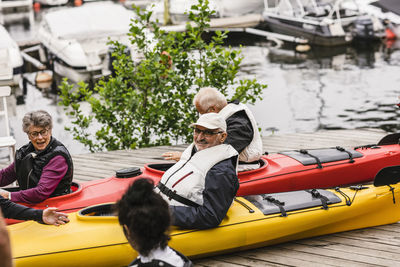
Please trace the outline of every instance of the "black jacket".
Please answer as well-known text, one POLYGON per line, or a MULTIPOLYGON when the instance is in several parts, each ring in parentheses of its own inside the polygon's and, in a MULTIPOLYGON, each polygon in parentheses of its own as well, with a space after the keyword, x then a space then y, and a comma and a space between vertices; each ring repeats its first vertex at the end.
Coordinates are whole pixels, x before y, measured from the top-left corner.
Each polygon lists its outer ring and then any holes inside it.
POLYGON ((35 221, 43 223, 42 218, 43 214, 43 210, 40 210, 31 208, 17 204, 7 199, 0 196, 0 204, 3 215, 6 218, 21 220, 35 220, 35 221))
MULTIPOLYGON (((240 154, 253 140, 254 130, 252 126, 251 122, 244 110, 235 113, 226 119, 227 127, 227 131, 228 135, 224 143, 229 144, 240 154)), ((234 104, 240 103, 237 101, 230 102, 234 104)))
POLYGON ((232 157, 218 163, 211 168, 206 175, 205 180, 205 188, 203 192, 203 198, 204 202, 202 206, 197 207, 181 206, 169 206, 173 216, 173 225, 185 228, 205 229, 215 227, 219 225, 225 216, 232 203, 237 191, 239 187, 239 183, 236 172, 236 167, 237 157, 232 157))
POLYGON ((67 172, 51 195, 51 197, 62 195, 70 193, 70 188, 73 177, 73 167, 72 158, 64 145, 53 137, 52 137, 50 142, 46 148, 42 151, 36 152, 31 142, 17 150, 15 158, 15 171, 17 175, 17 178, 20 189, 23 190, 36 187, 40 179, 43 169, 51 159, 58 155, 63 156, 66 160, 68 167, 67 172), (32 156, 32 152, 36 154, 36 156, 32 156))

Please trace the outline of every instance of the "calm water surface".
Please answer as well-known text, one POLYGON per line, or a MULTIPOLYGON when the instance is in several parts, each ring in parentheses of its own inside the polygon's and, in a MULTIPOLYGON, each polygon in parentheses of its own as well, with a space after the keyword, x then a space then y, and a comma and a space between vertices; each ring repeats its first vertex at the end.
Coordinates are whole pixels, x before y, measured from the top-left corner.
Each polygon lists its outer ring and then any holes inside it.
MULTIPOLYGON (((389 132, 398 130, 398 115, 399 111, 396 105, 400 94, 400 43, 395 43, 389 48, 384 44, 342 47, 325 49, 313 49, 307 54, 294 53, 293 50, 272 48, 265 42, 258 40, 248 42, 248 35, 241 40, 247 45, 242 48, 242 53, 244 57, 240 74, 241 78, 256 78, 259 82, 268 84, 268 88, 263 93, 263 99, 250 107, 253 111, 264 136, 276 133, 312 132, 321 129, 352 129, 364 127, 380 128, 389 132)), ((71 139, 72 135, 62 129, 71 122, 64 113, 63 108, 57 105, 58 96, 53 93, 44 91, 29 85, 25 97, 18 97, 13 96, 9 98, 10 117, 12 132, 17 140, 17 148, 29 141, 21 128, 21 119, 26 112, 37 109, 44 109, 50 112, 54 119, 53 136, 61 140, 73 154, 88 152, 81 144, 71 139)), ((27 38, 34 38, 35 24, 31 27, 15 26, 10 28, 11 33, 16 39, 27 38)), ((7 157, 5 151, 0 151, 0 159, 7 157)), ((33 80, 34 74, 27 77, 33 80)))

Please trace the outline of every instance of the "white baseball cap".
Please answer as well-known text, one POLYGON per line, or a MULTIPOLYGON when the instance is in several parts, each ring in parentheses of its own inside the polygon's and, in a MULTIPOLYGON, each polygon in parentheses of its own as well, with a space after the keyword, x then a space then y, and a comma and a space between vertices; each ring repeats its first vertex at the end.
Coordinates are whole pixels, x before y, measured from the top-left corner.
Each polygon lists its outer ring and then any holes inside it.
POLYGON ((193 123, 190 125, 191 127, 196 126, 200 126, 204 127, 208 129, 220 129, 226 132, 226 128, 227 128, 225 120, 222 117, 222 116, 217 113, 207 113, 200 116, 196 123, 193 123))

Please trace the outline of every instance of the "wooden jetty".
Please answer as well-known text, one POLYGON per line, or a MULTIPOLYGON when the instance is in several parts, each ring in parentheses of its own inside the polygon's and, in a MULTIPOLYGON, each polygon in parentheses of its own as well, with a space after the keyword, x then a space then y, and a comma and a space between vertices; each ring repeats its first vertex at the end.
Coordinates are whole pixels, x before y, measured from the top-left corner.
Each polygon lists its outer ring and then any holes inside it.
MULTIPOLYGON (((218 256, 194 260, 195 266, 400 266, 400 223, 334 234, 313 238, 294 241, 282 244, 218 256)), ((164 151, 175 150, 183 151, 186 145, 177 146, 163 146, 133 150, 129 150, 73 155, 75 170, 74 180, 85 181, 108 177, 115 174, 115 170, 135 166, 141 167, 146 163, 166 162, 160 156, 164 151)), ((275 134, 263 137, 264 151, 271 153, 280 151, 307 148, 324 148, 338 145, 349 148, 360 145, 376 144, 386 133, 376 129, 358 129, 356 130, 338 130, 320 131, 313 133, 275 134)), ((7 162, 1 162, 0 167, 6 166, 7 162)))

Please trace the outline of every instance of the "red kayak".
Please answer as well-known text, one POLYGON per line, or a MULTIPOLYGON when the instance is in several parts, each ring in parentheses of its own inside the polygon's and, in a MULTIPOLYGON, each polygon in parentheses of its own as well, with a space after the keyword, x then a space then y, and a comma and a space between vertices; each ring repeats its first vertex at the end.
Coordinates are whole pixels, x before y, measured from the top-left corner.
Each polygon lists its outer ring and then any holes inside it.
MULTIPOLYGON (((378 144, 362 146, 349 150, 338 147, 333 148, 291 151, 268 155, 264 155, 260 161, 260 168, 239 173, 240 186, 238 196, 298 190, 316 188, 326 188, 372 181, 380 169, 388 166, 399 165, 400 161, 400 149, 399 140, 400 134, 391 134, 382 139, 378 144)), ((55 197, 34 205, 21 204, 37 208, 55 207, 64 212, 73 212, 88 206, 108 202, 113 202, 119 199, 131 183, 138 178, 151 178, 157 183, 163 174, 172 164, 166 163, 164 164, 148 164, 141 168, 130 168, 117 171, 114 177, 96 180, 79 184, 74 182, 71 194, 55 197)), ((18 222, 14 220, 8 220, 8 224, 18 222)))

